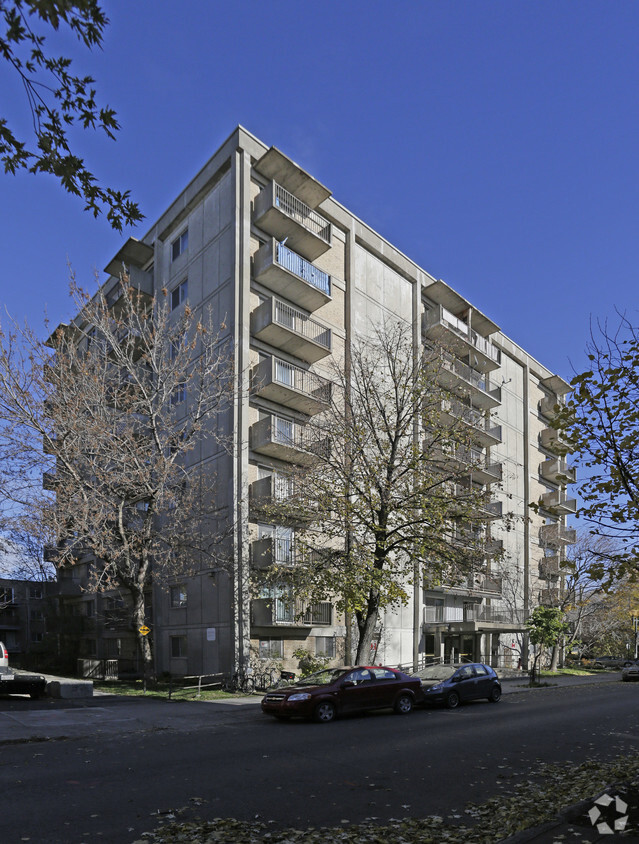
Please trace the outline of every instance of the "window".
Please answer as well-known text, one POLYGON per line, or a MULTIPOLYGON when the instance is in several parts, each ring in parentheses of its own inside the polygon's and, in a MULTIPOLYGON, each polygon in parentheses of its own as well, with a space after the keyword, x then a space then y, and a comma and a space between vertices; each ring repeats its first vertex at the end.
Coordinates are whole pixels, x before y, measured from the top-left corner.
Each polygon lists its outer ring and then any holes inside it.
POLYGON ((317 636, 315 639, 315 651, 317 656, 323 656, 331 658, 334 658, 336 654, 336 643, 334 637, 329 637, 317 636))
POLYGON ((175 310, 180 305, 186 301, 188 294, 188 279, 185 279, 171 291, 171 310, 175 310))
POLYGON ((283 658, 283 640, 268 638, 259 641, 259 658, 264 659, 279 659, 283 658))
POLYGON ((182 383, 176 386, 173 390, 171 397, 171 404, 176 405, 186 401, 186 385, 182 383))
POLYGON ((34 609, 30 610, 30 619, 33 621, 38 621, 43 620, 44 616, 44 614, 42 610, 32 610, 34 609))
POLYGON ((34 643, 42 643, 43 639, 43 633, 41 632, 32 632, 31 635, 31 641, 34 643))
POLYGON ((29 599, 42 599, 43 595, 43 589, 39 586, 29 586, 29 599))
POLYGON ((172 256, 171 260, 174 261, 188 248, 188 227, 172 242, 172 256))
POLYGON ((186 587, 182 585, 170 587, 170 604, 171 608, 179 608, 187 606, 187 596, 186 587))
POLYGON ((170 638, 171 658, 186 658, 187 654, 187 640, 186 636, 171 636, 170 638))
POLYGON ((14 591, 12 587, 0 587, 0 606, 7 604, 13 603, 14 597, 14 591))

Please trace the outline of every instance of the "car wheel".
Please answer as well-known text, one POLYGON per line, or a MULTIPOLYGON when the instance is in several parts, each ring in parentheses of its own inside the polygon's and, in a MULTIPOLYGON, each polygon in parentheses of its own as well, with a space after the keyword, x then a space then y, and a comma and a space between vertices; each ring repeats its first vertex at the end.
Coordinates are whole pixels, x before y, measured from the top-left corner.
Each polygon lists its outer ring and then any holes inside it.
POLYGON ((395 703, 394 707, 394 711, 398 714, 408 714, 412 711, 413 707, 413 700, 410 694, 401 694, 395 703))
POLYGON ((336 713, 336 707, 331 701, 321 701, 316 707, 314 711, 314 720, 319 723, 328 723, 335 719, 336 713))
POLYGON ((487 701, 494 703, 499 702, 502 694, 501 689, 496 686, 492 689, 487 701))
POLYGON ((460 698, 458 692, 450 692, 446 699, 446 704, 447 708, 452 709, 457 708, 460 703, 460 698))

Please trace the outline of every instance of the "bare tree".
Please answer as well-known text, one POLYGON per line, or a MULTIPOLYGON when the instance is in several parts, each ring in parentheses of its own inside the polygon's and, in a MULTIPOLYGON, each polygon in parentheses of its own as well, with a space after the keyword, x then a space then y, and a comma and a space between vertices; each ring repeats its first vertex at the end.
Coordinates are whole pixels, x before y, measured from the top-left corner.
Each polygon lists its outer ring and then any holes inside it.
POLYGON ((485 566, 490 540, 485 521, 487 492, 481 484, 473 484, 473 474, 486 460, 477 447, 477 430, 469 401, 447 388, 447 353, 440 349, 418 355, 413 346, 410 327, 399 323, 387 326, 351 349, 348 366, 335 365, 330 410, 313 418, 305 427, 306 465, 288 479, 293 493, 289 513, 299 526, 296 536, 302 564, 274 566, 261 575, 273 588, 313 603, 334 598, 338 609, 355 617, 357 628, 357 661, 367 659, 381 611, 407 602, 415 584, 454 583, 485 566))
POLYGON ((145 626, 147 592, 152 582, 162 583, 173 576, 219 564, 220 543, 229 515, 220 509, 215 476, 197 449, 206 439, 213 439, 218 449, 224 447, 219 424, 228 407, 232 382, 230 354, 211 315, 195 315, 187 305, 172 315, 165 290, 159 301, 139 292, 124 274, 107 299, 102 291, 92 298, 71 284, 78 315, 70 325, 58 328, 45 345, 30 328, 15 325, 0 337, 0 480, 6 503, 5 516, 15 523, 29 513, 38 515, 38 534, 52 537, 48 555, 57 568, 88 563, 91 589, 104 590, 116 587, 127 592, 132 602, 131 619, 146 669, 151 667, 151 643, 139 630, 145 626))

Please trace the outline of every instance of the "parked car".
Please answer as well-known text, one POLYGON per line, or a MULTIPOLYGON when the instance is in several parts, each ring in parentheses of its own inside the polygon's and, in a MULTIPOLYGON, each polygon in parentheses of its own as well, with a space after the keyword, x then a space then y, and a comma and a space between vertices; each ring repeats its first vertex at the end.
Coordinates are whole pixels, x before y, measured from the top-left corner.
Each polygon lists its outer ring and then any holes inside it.
POLYGON ((618 668, 630 666, 634 664, 634 660, 628 657, 614 656, 601 656, 595 658, 593 664, 595 668, 618 668))
POLYGON ((352 667, 328 668, 301 679, 291 685, 267 691, 261 703, 263 712, 282 720, 297 716, 312 718, 317 722, 326 723, 343 714, 375 709, 392 708, 399 714, 409 714, 415 704, 422 701, 422 686, 420 680, 397 670, 381 666, 356 666, 352 667))
POLYGON ((438 664, 423 669, 416 674, 422 682, 425 704, 444 704, 451 709, 457 708, 463 701, 485 698, 494 704, 500 700, 502 692, 499 680, 494 670, 490 667, 481 663, 468 663, 461 666, 438 664))
POLYGON ((635 661, 630 665, 623 668, 622 673, 622 680, 625 681, 639 680, 639 661, 635 661))
POLYGON ((46 678, 43 676, 20 671, 16 671, 9 668, 8 651, 2 642, 0 642, 0 695, 11 694, 28 694, 33 699, 41 698, 45 694, 46 686, 46 678))

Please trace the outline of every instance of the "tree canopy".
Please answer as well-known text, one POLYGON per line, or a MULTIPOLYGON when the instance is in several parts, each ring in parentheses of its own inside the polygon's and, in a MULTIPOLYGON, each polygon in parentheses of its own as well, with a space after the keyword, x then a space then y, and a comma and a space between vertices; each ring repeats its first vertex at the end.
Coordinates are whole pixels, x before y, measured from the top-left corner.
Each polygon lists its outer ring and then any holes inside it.
POLYGON ((592 328, 587 350, 591 367, 572 379, 573 394, 566 406, 559 409, 552 426, 560 430, 568 448, 575 453, 581 470, 579 488, 581 499, 580 516, 589 522, 592 534, 612 540, 612 547, 599 553, 590 570, 597 576, 607 575, 612 579, 628 576, 639 577, 639 333, 623 315, 612 331, 607 324, 598 324, 592 328))
POLYGON ((459 583, 471 573, 485 570, 491 535, 484 518, 489 495, 483 485, 472 483, 473 470, 483 466, 486 457, 476 446, 476 430, 468 422, 473 408, 444 386, 442 349, 418 356, 413 346, 410 326, 391 324, 350 349, 348 365, 336 365, 332 371, 333 388, 330 408, 304 425, 306 464, 291 477, 289 516, 296 524, 296 542, 302 558, 299 565, 273 566, 266 576, 272 584, 288 583, 296 596, 312 603, 335 598, 337 608, 355 617, 357 629, 357 660, 368 659, 381 611, 407 602, 415 586, 459 583))
POLYGON ((0 14, 3 24, 0 34, 0 55, 15 72, 18 83, 23 87, 30 114, 33 132, 33 141, 20 137, 11 126, 7 115, 0 115, 0 158, 8 175, 23 170, 33 173, 48 173, 56 177, 65 190, 84 199, 85 209, 97 216, 104 211, 111 226, 120 232, 123 225, 133 225, 143 217, 136 203, 131 200, 129 192, 101 186, 72 145, 70 130, 74 127, 99 129, 110 139, 114 139, 120 127, 114 110, 110 106, 98 104, 94 78, 76 73, 68 56, 56 56, 51 52, 47 38, 54 32, 66 28, 89 50, 101 46, 105 29, 109 21, 97 0, 0 0, 0 14))

